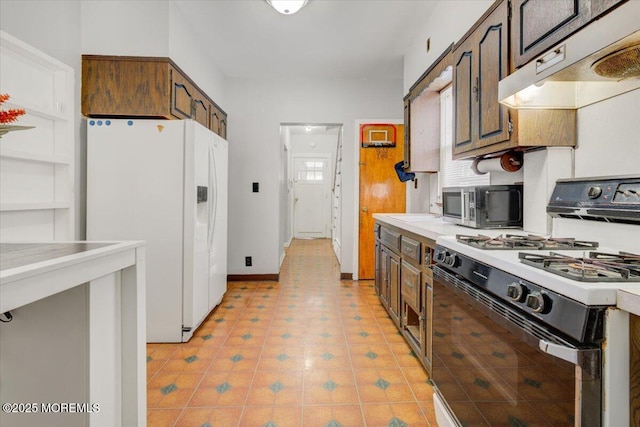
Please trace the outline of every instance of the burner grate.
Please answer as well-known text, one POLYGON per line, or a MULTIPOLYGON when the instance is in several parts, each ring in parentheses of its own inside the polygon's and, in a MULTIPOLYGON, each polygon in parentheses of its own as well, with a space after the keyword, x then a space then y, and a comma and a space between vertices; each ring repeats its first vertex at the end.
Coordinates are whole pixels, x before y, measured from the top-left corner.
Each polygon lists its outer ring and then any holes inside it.
POLYGON ((530 249, 537 250, 586 250, 595 249, 599 246, 597 242, 577 240, 573 238, 555 238, 531 235, 521 235, 509 234, 492 237, 481 235, 471 236, 458 234, 456 237, 457 241, 479 249, 498 250, 530 249))
POLYGON ((519 259, 524 263, 567 278, 587 282, 640 282, 640 256, 622 252, 614 254, 599 252, 590 252, 588 257, 577 258, 552 252, 548 255, 519 252, 519 259))

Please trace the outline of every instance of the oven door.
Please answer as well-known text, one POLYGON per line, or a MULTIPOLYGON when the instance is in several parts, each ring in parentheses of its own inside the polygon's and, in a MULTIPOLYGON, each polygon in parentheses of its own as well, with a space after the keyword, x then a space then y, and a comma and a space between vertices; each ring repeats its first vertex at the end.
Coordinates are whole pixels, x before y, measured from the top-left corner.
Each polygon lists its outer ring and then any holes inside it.
POLYGON ((453 420, 463 426, 487 426, 494 425, 517 426, 536 425, 601 426, 601 349, 596 347, 583 347, 567 341, 534 320, 506 305, 468 282, 462 281, 441 267, 434 266, 433 321, 433 369, 432 378, 435 390, 453 420))

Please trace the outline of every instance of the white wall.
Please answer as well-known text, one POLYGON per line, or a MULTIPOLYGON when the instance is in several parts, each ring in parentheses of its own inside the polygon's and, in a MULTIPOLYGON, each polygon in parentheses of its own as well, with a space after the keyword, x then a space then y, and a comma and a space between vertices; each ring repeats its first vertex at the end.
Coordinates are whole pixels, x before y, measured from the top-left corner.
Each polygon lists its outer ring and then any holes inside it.
POLYGON ((407 94, 410 88, 416 81, 441 54, 450 44, 458 41, 471 27, 482 14, 493 4, 493 0, 449 0, 438 2, 431 15, 427 19, 404 54, 404 85, 403 94, 407 94), (431 50, 426 53, 426 39, 430 39, 431 50))
POLYGON ((279 193, 280 154, 281 146, 279 130, 280 123, 344 123, 343 174, 342 254, 341 265, 342 272, 353 273, 353 253, 354 171, 356 166, 351 145, 355 139, 354 123, 357 117, 377 118, 402 117, 402 80, 310 80, 302 79, 294 81, 229 79, 227 94, 229 101, 227 112, 233 119, 233 126, 229 126, 230 156, 230 212, 229 233, 232 237, 229 244, 229 274, 272 274, 278 272, 280 248, 279 193), (260 182, 260 193, 251 193, 251 182, 260 182), (253 267, 244 267, 244 256, 253 256, 253 267))
POLYGON ((640 122, 639 118, 640 106, 640 89, 609 99, 578 110, 577 122, 578 128, 578 145, 575 151, 575 177, 587 177, 631 174, 640 175, 640 122))
POLYGON ((333 169, 335 165, 335 161, 338 139, 338 134, 299 134, 291 134, 291 145, 292 153, 298 154, 302 153, 306 154, 321 153, 326 153, 330 155, 331 161, 331 172, 333 175, 333 169))

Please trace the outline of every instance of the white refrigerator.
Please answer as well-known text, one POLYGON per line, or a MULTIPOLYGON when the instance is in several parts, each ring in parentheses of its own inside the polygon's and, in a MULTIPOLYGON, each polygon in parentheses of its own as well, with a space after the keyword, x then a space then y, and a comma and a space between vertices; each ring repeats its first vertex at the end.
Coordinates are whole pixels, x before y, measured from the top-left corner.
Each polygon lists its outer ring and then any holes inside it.
POLYGON ((147 342, 187 342, 205 318, 221 301, 227 286, 227 230, 228 142, 193 120, 101 119, 87 119, 87 240, 146 240, 147 326, 147 342))

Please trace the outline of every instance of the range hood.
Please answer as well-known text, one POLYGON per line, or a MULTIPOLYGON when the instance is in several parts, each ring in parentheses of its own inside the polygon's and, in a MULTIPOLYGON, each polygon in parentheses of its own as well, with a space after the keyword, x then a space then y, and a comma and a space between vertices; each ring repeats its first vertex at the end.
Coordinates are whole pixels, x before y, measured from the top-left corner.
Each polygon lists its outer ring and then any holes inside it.
POLYGON ((500 102, 508 107, 520 109, 577 109, 640 88, 640 77, 638 71, 640 56, 640 1, 628 1, 608 14, 593 22, 556 46, 500 81, 498 91, 500 102), (617 68, 613 73, 603 65, 604 58, 609 59, 622 51, 635 58, 636 64, 626 63, 621 57, 608 62, 617 68), (616 77, 601 77, 594 69, 603 74, 614 74, 616 77), (625 77, 626 70, 635 76, 625 77), (620 68, 621 63, 627 64, 620 68))

